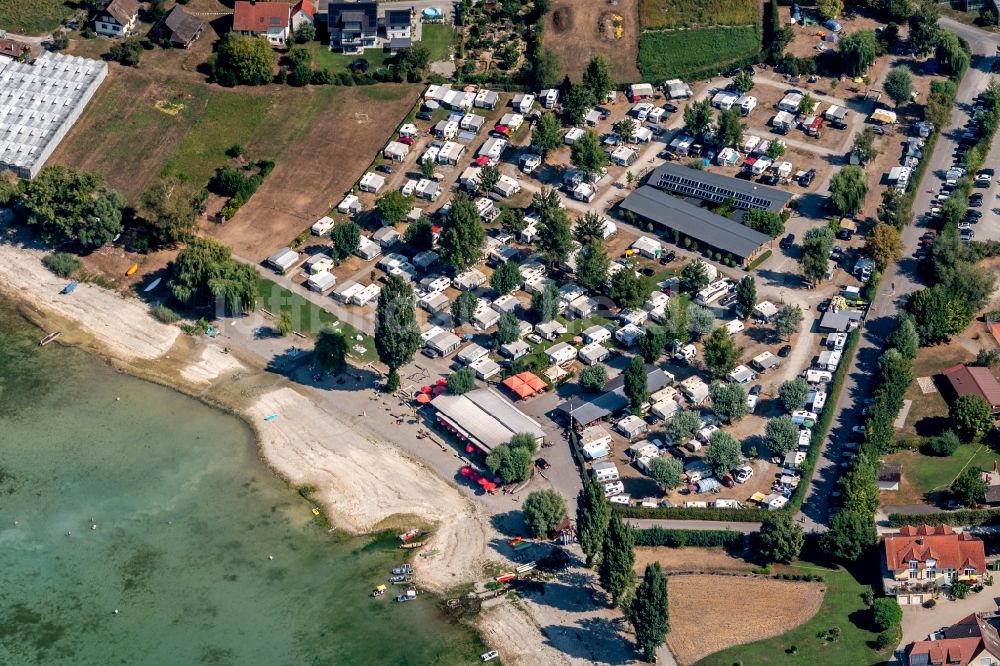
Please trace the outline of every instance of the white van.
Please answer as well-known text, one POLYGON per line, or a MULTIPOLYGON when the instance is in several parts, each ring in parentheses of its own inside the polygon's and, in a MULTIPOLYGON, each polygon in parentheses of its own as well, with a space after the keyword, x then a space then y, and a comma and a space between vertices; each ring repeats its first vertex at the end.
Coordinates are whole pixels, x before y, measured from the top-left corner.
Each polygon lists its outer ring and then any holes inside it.
POLYGON ((610 503, 619 504, 627 506, 631 503, 631 496, 628 494, 618 494, 610 497, 609 500, 610 503))
POLYGON ((624 484, 620 481, 604 484, 605 497, 610 497, 608 498, 622 494, 624 491, 624 484))

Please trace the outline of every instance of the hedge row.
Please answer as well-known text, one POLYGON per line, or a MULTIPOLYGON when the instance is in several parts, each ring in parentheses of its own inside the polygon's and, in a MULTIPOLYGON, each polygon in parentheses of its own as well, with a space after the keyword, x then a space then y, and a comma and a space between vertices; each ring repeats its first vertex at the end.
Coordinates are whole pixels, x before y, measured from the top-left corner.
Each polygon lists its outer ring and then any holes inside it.
POLYGON ((925 514, 913 514, 893 513, 889 515, 888 522, 891 527, 900 527, 904 525, 917 525, 926 524, 934 526, 943 524, 976 526, 983 525, 993 525, 1000 524, 1000 510, 965 509, 952 512, 940 512, 925 514))
POLYGON ((844 349, 841 361, 833 376, 825 407, 812 431, 809 448, 806 459, 800 467, 801 480, 794 492, 787 506, 788 510, 794 513, 800 509, 808 489, 811 485, 811 478, 822 447, 822 443, 827 437, 836 409, 836 405, 847 374, 853 362, 854 355, 860 340, 860 327, 849 333, 844 349))
POLYGON ((744 534, 729 530, 698 530, 670 529, 656 527, 647 529, 634 530, 635 546, 657 546, 680 547, 686 546, 703 547, 737 547, 742 546, 744 534))
POLYGON ((639 519, 665 519, 688 520, 724 521, 741 522, 761 522, 770 512, 764 509, 754 508, 735 509, 713 508, 660 507, 652 508, 633 506, 614 505, 612 509, 623 517, 639 519))

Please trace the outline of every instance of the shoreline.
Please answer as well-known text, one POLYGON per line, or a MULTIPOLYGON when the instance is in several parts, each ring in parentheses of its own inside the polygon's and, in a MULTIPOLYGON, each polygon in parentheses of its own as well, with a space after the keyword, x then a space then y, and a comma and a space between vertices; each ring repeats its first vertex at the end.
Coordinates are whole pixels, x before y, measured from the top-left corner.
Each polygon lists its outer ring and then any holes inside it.
MULTIPOLYGON (((438 556, 411 558, 421 587, 438 596, 482 580, 484 563, 504 557, 490 547, 500 534, 491 526, 489 511, 415 456, 364 427, 343 411, 335 414, 284 377, 268 372, 252 352, 235 346, 225 355, 212 339, 184 336, 177 326, 159 323, 152 315, 147 304, 131 296, 83 282, 70 296, 57 296, 66 282, 40 264, 45 252, 0 242, 0 295, 41 332, 63 331, 56 343, 85 350, 110 364, 115 370, 172 389, 237 418, 250 427, 258 459, 282 481, 321 508, 323 518, 331 528, 356 536, 417 526, 433 528, 426 551, 439 550, 438 556), (338 428, 339 449, 326 444, 332 426, 338 428), (362 480, 347 484, 343 478, 358 471, 362 480), (277 407, 283 412, 272 423, 264 420, 277 407), (332 468, 346 465, 347 473, 332 468)), ((492 609, 464 621, 509 663, 564 664, 574 661, 548 644, 538 622, 525 609, 492 609)))

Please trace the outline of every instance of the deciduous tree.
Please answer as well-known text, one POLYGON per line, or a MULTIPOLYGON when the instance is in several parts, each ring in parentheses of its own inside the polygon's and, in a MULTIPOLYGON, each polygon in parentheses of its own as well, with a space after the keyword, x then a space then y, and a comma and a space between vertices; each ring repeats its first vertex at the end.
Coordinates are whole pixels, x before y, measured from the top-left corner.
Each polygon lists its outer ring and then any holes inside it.
POLYGON ((757 292, 755 279, 751 275, 746 275, 736 285, 735 291, 736 295, 736 308, 740 318, 745 320, 749 317, 756 305, 757 299, 757 292))
POLYGON ((524 519, 528 526, 536 537, 543 538, 561 522, 566 515, 566 506, 564 498, 555 490, 548 489, 531 492, 526 499, 523 508, 524 519))
POLYGON ((704 459, 705 463, 709 465, 715 475, 720 478, 739 466, 742 461, 741 448, 739 443, 729 432, 718 430, 711 435, 704 459))
POLYGON ((646 362, 651 364, 656 362, 662 354, 667 341, 666 333, 658 327, 647 327, 645 334, 639 337, 636 344, 642 357, 646 362))
POLYGON ((772 512, 763 519, 758 537, 760 554, 765 560, 773 562, 790 562, 798 557, 804 543, 804 537, 801 527, 794 522, 791 513, 786 511, 772 512))
POLYGON ((563 144, 562 128, 560 123, 554 113, 546 112, 539 118, 534 127, 532 133, 532 145, 544 158, 551 151, 559 148, 563 144))
POLYGON ((591 241, 584 244, 577 254, 576 261, 576 278, 580 285, 595 293, 607 292, 609 288, 608 274, 610 265, 610 260, 604 247, 600 241, 591 241))
POLYGON ((823 534, 821 538, 821 546, 824 551, 840 559, 852 562, 857 561, 865 551, 876 543, 878 538, 873 517, 849 511, 840 511, 831 519, 830 530, 823 534))
POLYGON ((740 70, 733 78, 733 85, 740 93, 745 95, 751 91, 755 85, 752 74, 745 70, 740 70))
POLYGON ((587 392, 597 392, 603 389, 607 381, 607 369, 603 364, 597 363, 582 369, 579 382, 581 389, 587 392))
POLYGON ((868 252, 880 270, 884 270, 888 266, 901 258, 903 247, 899 232, 896 227, 881 223, 876 225, 868 237, 866 243, 868 252))
POLYGON ((852 165, 842 168, 833 178, 830 183, 831 199, 839 212, 845 215, 853 215, 861 208, 868 190, 866 173, 861 167, 852 165))
POLYGON ((711 332, 715 324, 715 317, 710 310, 696 304, 692 303, 687 306, 686 315, 688 326, 688 330, 695 339, 699 339, 703 336, 711 332))
POLYGON ((710 394, 713 410, 725 423, 731 423, 739 420, 748 413, 747 393, 740 384, 716 381, 710 385, 710 394))
POLYGON ((457 395, 467 393, 475 388, 475 372, 472 368, 464 367, 449 375, 447 382, 447 387, 450 392, 457 395))
POLYGON ((683 111, 684 125, 686 130, 699 140, 702 137, 712 123, 713 115, 711 100, 706 99, 699 101, 690 101, 683 111))
POLYGON ((403 221, 413 208, 413 196, 404 196, 399 190, 394 190, 379 198, 376 203, 376 207, 382 218, 391 224, 396 224, 403 221))
POLYGON ((983 472, 978 466, 974 465, 965 470, 952 484, 951 492, 960 503, 968 508, 980 503, 984 502, 988 486, 983 477, 983 472))
POLYGON ((588 130, 571 145, 571 162, 589 177, 599 173, 607 165, 608 155, 603 149, 599 136, 592 130, 588 130))
POLYGON ((736 106, 724 111, 718 116, 716 137, 720 145, 732 147, 736 147, 742 145, 744 132, 746 125, 742 122, 740 112, 736 106))
POLYGON ((798 444, 799 430, 789 416, 785 415, 777 418, 772 418, 767 421, 765 436, 768 448, 772 456, 783 456, 789 452, 795 450, 798 444))
POLYGON ((314 346, 314 358, 321 368, 334 374, 343 373, 347 367, 346 357, 348 352, 349 345, 342 333, 334 329, 326 328, 319 333, 314 346))
POLYGON ((480 262, 485 241, 485 234, 480 217, 472 201, 463 193, 458 193, 453 197, 451 207, 443 223, 439 241, 439 252, 443 260, 452 265, 459 273, 480 262))
POLYGON ((635 356, 631 361, 624 371, 624 391, 629 400, 632 410, 638 412, 642 410, 649 399, 648 379, 644 361, 641 357, 635 356))
POLYGON ((477 304, 477 297, 470 291, 462 291, 451 304, 451 313, 453 318, 457 324, 467 323, 471 321, 475 313, 475 309, 477 304))
POLYGON ((544 323, 553 320, 558 313, 558 308, 560 297, 558 288, 553 284, 547 284, 543 290, 533 293, 531 303, 530 310, 538 323, 544 323))
POLYGON ((778 334, 783 340, 787 340, 799 330, 803 317, 803 313, 801 309, 798 305, 786 304, 779 309, 774 318, 775 329, 778 334))
POLYGON ((689 439, 701 428, 701 420, 697 411, 691 410, 686 410, 678 413, 668 421, 665 427, 665 433, 672 439, 675 444, 680 444, 689 439))
POLYGON ((704 358, 705 364, 715 377, 723 377, 738 364, 743 349, 735 344, 725 327, 717 327, 704 342, 704 358))
POLYGON ((219 42, 216 52, 209 60, 209 67, 215 80, 223 86, 233 86, 238 84, 253 85, 263 85, 272 82, 275 56, 272 47, 264 36, 249 37, 235 32, 230 32, 219 42))
POLYGON ((389 369, 386 390, 391 393, 399 387, 398 369, 410 361, 419 347, 421 341, 420 332, 415 318, 413 290, 400 276, 392 275, 387 280, 379 295, 377 307, 374 334, 375 345, 379 358, 389 369))
POLYGON ((877 158, 878 152, 875 146, 875 134, 873 128, 866 127, 856 135, 852 147, 852 151, 861 164, 867 164, 877 158))
POLYGON ((494 337, 498 345, 510 344, 520 338, 519 319, 511 312, 507 312, 502 315, 498 323, 497 331, 494 337))
POLYGON ((811 228, 806 232, 802 244, 802 252, 800 263, 804 277, 815 285, 825 278, 828 268, 828 261, 833 244, 833 233, 827 226, 811 228))
POLYGON ((334 226, 330 233, 330 237, 332 241, 332 253, 334 257, 339 260, 345 259, 353 254, 359 248, 361 236, 360 227, 355 223, 351 221, 345 221, 334 226))
POLYGON ((779 388, 779 399, 787 412, 791 412, 803 409, 806 403, 809 387, 805 380, 801 377, 797 377, 781 384, 779 388))
POLYGON ((744 214, 743 225, 766 234, 774 238, 780 235, 784 232, 784 223, 780 215, 768 210, 762 209, 753 209, 744 214))
POLYGON ((507 295, 516 289, 521 284, 521 276, 518 264, 512 261, 508 261, 501 264, 492 274, 490 284, 493 289, 502 295, 507 295))
POLYGON ((609 296, 623 308, 635 308, 641 306, 648 295, 645 283, 633 270, 626 268, 615 273, 610 279, 609 296))
POLYGON ((213 239, 196 237, 179 253, 173 265, 173 275, 170 285, 173 296, 183 303, 192 306, 203 306, 215 303, 228 314, 254 309, 257 295, 258 274, 255 267, 237 262, 231 258, 231 250, 213 239))
POLYGON ((955 430, 970 441, 978 441, 993 427, 993 420, 990 405, 982 396, 975 394, 961 395, 953 401, 949 408, 949 417, 955 430))
POLYGON ((432 249, 434 245, 434 237, 433 224, 428 217, 421 217, 407 227, 404 233, 404 242, 416 252, 418 252, 432 249))
POLYGON ((899 105, 910 101, 913 90, 912 78, 908 70, 900 67, 895 67, 887 73, 883 86, 884 91, 894 103, 897 109, 899 105))
POLYGON ((582 76, 582 83, 591 93, 596 102, 600 103, 608 97, 609 93, 615 89, 615 83, 610 71, 610 63, 604 55, 599 54, 592 57, 582 76))
POLYGON ((678 459, 671 457, 655 457, 650 463, 650 475, 663 490, 668 491, 679 486, 683 483, 683 467, 681 463, 678 459))
POLYGON ((880 51, 879 43, 872 30, 863 29, 852 33, 840 39, 839 44, 842 65, 848 74, 853 77, 863 76, 872 66, 880 51))

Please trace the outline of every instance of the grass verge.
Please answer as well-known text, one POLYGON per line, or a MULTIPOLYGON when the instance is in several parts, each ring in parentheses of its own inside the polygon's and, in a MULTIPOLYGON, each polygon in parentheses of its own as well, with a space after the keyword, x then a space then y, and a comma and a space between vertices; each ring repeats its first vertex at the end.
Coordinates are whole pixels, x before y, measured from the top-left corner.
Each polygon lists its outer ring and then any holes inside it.
POLYGON ((334 328, 346 336, 352 349, 349 353, 350 358, 357 362, 366 363, 377 360, 374 341, 371 337, 362 334, 352 326, 343 322, 331 313, 299 295, 267 279, 260 279, 258 283, 258 308, 266 310, 276 316, 282 312, 291 312, 293 320, 293 330, 313 338, 324 328, 329 327, 334 328), (363 354, 353 349, 356 345, 364 348, 363 354), (362 340, 356 340, 358 335, 362 335, 362 340))
POLYGON ((64 0, 0 0, 0 28, 19 34, 30 35, 41 35, 52 31, 59 26, 63 19, 71 15, 73 10, 69 3, 64 0))

